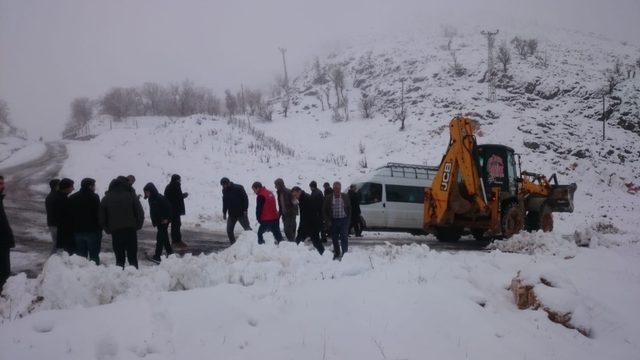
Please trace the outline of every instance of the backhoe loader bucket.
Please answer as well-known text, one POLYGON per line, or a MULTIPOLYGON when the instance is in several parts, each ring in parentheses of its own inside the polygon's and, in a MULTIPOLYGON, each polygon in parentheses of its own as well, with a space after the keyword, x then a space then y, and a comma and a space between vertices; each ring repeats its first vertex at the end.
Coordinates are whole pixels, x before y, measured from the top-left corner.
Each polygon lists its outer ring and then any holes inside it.
POLYGON ((574 183, 572 183, 568 185, 551 185, 551 192, 549 197, 546 203, 551 207, 552 212, 567 212, 572 213, 574 209, 574 194, 578 186, 574 183))

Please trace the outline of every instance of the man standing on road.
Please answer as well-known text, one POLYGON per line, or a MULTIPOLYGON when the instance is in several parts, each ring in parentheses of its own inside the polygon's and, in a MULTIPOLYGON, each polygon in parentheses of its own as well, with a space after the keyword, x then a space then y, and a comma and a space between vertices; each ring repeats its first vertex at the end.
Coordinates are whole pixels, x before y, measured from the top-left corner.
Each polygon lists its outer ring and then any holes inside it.
POLYGON ((319 228, 318 224, 321 217, 321 212, 317 212, 313 202, 314 200, 312 195, 305 193, 300 187, 296 186, 291 189, 293 198, 298 201, 300 212, 300 225, 298 230, 298 234, 296 238, 296 243, 304 242, 307 237, 311 238, 313 245, 318 251, 322 255, 324 251, 324 247, 319 237, 319 228))
POLYGON ((6 281, 10 275, 10 249, 15 247, 14 237, 5 212, 3 203, 4 197, 5 182, 3 176, 0 176, 0 294, 2 293, 2 289, 6 281))
POLYGON ((53 201, 57 193, 60 180, 58 179, 52 179, 49 183, 50 189, 50 193, 46 196, 45 201, 45 207, 47 219, 47 225, 51 236, 52 242, 52 246, 50 254, 55 254, 57 247, 57 226, 54 219, 53 210, 53 201))
POLYGON ((75 242, 73 236, 73 221, 69 199, 69 195, 74 189, 74 181, 64 177, 60 182, 58 186, 58 190, 52 200, 52 206, 53 218, 57 231, 56 247, 65 251, 70 255, 74 254, 75 246, 75 242))
POLYGON ((223 191, 223 219, 227 220, 227 225, 226 229, 229 240, 231 244, 235 244, 235 238, 234 231, 236 223, 239 222, 245 231, 252 230, 250 226, 247 213, 248 211, 248 196, 243 186, 232 182, 227 178, 225 177, 221 179, 220 183, 223 188, 222 193, 223 191))
POLYGON ((268 231, 272 232, 273 235, 277 244, 283 240, 283 238, 279 226, 279 216, 277 211, 275 198, 272 192, 267 189, 259 182, 253 182, 252 189, 257 196, 256 209, 256 218, 260 225, 258 229, 258 244, 264 244, 263 234, 268 231))
POLYGON ((298 210, 297 206, 294 202, 290 189, 286 188, 283 179, 279 178, 274 181, 277 193, 279 212, 282 219, 285 236, 288 241, 295 241, 296 231, 296 217, 298 214, 298 210))
POLYGON ((144 188, 144 198, 149 200, 150 216, 153 226, 157 228, 156 244, 154 256, 150 260, 156 263, 160 263, 163 250, 166 250, 167 256, 173 254, 173 250, 169 241, 168 227, 170 220, 172 217, 172 210, 171 205, 167 199, 159 193, 157 189, 153 183, 147 183, 144 188))
POLYGON ((95 180, 90 178, 86 178, 81 181, 81 189, 77 192, 69 197, 73 226, 75 245, 75 254, 82 257, 88 258, 98 266, 100 263, 99 254, 101 249, 102 231, 99 221, 99 213, 100 201, 99 197, 95 192, 95 180))
POLYGON ((177 174, 172 175, 170 183, 165 187, 164 195, 169 202, 171 203, 172 207, 171 232, 171 239, 173 248, 183 250, 187 248, 187 244, 182 241, 181 228, 181 221, 180 217, 185 214, 185 204, 184 199, 188 197, 188 193, 183 193, 181 189, 181 177, 177 174))
POLYGON ((341 183, 336 181, 333 185, 333 194, 325 199, 324 207, 323 211, 324 211, 325 220, 330 226, 334 252, 334 260, 341 260, 343 255, 348 252, 348 235, 351 212, 351 207, 349 197, 346 193, 341 193, 341 183))
POLYGON ((362 230, 363 226, 361 216, 360 201, 361 197, 357 190, 356 185, 352 184, 348 191, 351 207, 351 215, 350 230, 353 229, 355 237, 362 237, 362 230))
MULTIPOLYGON (((324 216, 323 218, 322 230, 321 237, 323 243, 326 243, 328 238, 330 234, 329 224, 325 221, 324 216)), ((323 205, 325 200, 333 194, 333 190, 331 186, 327 181, 323 185, 323 194, 324 196, 323 201, 323 205)))
POLYGON ((109 190, 100 203, 100 210, 99 217, 100 223, 105 232, 112 235, 112 241, 117 265, 124 268, 126 258, 131 266, 138 268, 137 253, 137 231, 141 229, 144 221, 144 211, 137 196, 132 193, 128 183, 119 178, 111 182, 109 190))

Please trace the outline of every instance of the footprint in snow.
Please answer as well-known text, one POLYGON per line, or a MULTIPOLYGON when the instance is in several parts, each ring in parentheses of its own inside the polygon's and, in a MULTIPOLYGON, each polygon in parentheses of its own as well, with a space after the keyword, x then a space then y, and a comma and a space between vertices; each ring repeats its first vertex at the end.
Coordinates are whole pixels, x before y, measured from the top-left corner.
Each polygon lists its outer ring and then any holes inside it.
POLYGON ((48 333, 52 331, 54 327, 55 322, 51 319, 39 319, 33 323, 33 330, 39 333, 48 333))

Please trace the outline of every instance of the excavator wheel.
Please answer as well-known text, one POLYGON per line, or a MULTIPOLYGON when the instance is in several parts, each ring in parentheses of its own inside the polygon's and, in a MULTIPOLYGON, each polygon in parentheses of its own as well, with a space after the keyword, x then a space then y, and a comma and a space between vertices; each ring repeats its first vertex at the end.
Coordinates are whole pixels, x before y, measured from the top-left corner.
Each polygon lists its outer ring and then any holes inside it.
POLYGON ((524 216, 522 211, 518 205, 514 203, 506 205, 505 210, 502 217, 502 231, 504 238, 509 238, 514 235, 519 233, 523 229, 524 225, 524 216))
POLYGON ((461 238, 462 232, 460 229, 453 227, 438 227, 435 232, 436 239, 441 242, 456 242, 461 238))
POLYGON ((541 230, 544 232, 552 232, 554 224, 553 215, 551 210, 549 206, 544 205, 540 211, 528 211, 525 221, 526 225, 526 231, 536 231, 541 230))

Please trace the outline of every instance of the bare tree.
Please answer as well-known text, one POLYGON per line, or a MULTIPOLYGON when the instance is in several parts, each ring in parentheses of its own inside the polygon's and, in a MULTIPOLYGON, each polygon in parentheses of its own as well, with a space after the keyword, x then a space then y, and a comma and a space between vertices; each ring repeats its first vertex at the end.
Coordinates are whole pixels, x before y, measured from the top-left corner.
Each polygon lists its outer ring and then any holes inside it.
POLYGON ((155 83, 148 82, 143 85, 140 91, 143 99, 145 110, 145 115, 159 115, 163 112, 162 108, 162 104, 166 95, 166 91, 159 84, 155 83))
POLYGON ((325 110, 324 103, 324 99, 322 93, 318 91, 315 95, 316 98, 316 100, 317 98, 321 105, 321 110, 323 111, 325 110))
POLYGON ((257 110, 257 115, 260 120, 271 122, 272 120, 273 110, 272 105, 266 102, 261 102, 258 109, 257 110))
POLYGON ((458 32, 456 28, 451 25, 445 25, 442 27, 443 35, 447 40, 446 50, 451 52, 453 40, 458 34, 458 32))
POLYGON ((615 70, 609 69, 604 72, 605 78, 605 88, 606 94, 611 95, 617 86, 621 82, 621 78, 617 73, 616 75, 615 70))
POLYGON ((261 105, 262 101, 262 92, 259 90, 253 90, 247 89, 246 91, 245 89, 246 103, 247 101, 248 110, 250 115, 255 115, 261 105))
POLYGON ((93 116, 93 106, 92 102, 89 98, 85 97, 81 97, 79 98, 75 98, 71 103, 71 119, 78 127, 82 127, 86 125, 90 121, 93 116))
POLYGON ((370 95, 365 92, 362 92, 359 104, 361 113, 363 117, 363 118, 368 119, 373 115, 373 108, 375 104, 375 97, 374 95, 370 95))
POLYGON ((401 122, 401 126, 399 130, 402 131, 405 129, 406 112, 404 98, 404 87, 405 79, 403 78, 399 81, 401 81, 401 95, 400 106, 400 110, 395 112, 395 121, 399 121, 401 122))
POLYGON ((529 39, 525 41, 526 47, 526 48, 528 55, 532 56, 537 52, 538 44, 538 40, 536 39, 529 39))
POLYGON ((511 62, 511 54, 507 46, 506 42, 502 42, 498 49, 497 60, 501 63, 503 68, 503 72, 506 74, 508 71, 508 66, 511 62))
POLYGON ((466 68, 465 68, 458 62, 456 52, 455 50, 451 50, 450 52, 452 59, 452 63, 450 64, 450 68, 453 74, 458 77, 462 76, 466 74, 466 68))
POLYGON ((529 54, 528 52, 527 45, 527 41, 517 36, 510 41, 522 59, 526 59, 529 54))
POLYGON ((238 109, 237 101, 236 97, 232 94, 230 90, 226 89, 228 90, 225 90, 225 104, 227 111, 230 116, 236 114, 238 109))
POLYGON ((331 107, 330 97, 331 87, 329 84, 322 89, 326 99, 326 103, 328 108, 330 109, 332 106, 331 107))
POLYGON ((338 66, 334 66, 329 73, 329 77, 333 84, 336 94, 336 107, 341 107, 343 103, 344 97, 343 93, 345 82, 344 83, 345 77, 343 70, 338 66))
POLYGON ((620 58, 616 58, 614 61, 612 71, 613 69, 613 72, 616 76, 621 77, 623 76, 623 69, 624 65, 621 59, 620 58))
POLYGON ((236 97, 238 105, 238 112, 246 115, 247 109, 246 95, 245 92, 244 87, 241 83, 241 90, 237 93, 236 97))
POLYGON ((105 96, 100 100, 101 113, 112 116, 115 120, 119 121, 126 117, 144 115, 144 104, 141 94, 134 88, 124 88, 116 87, 109 90, 105 96))
POLYGON ((10 120, 10 112, 8 104, 4 100, 0 99, 0 134, 3 134, 3 132, 10 134, 15 131, 13 126, 10 120))

